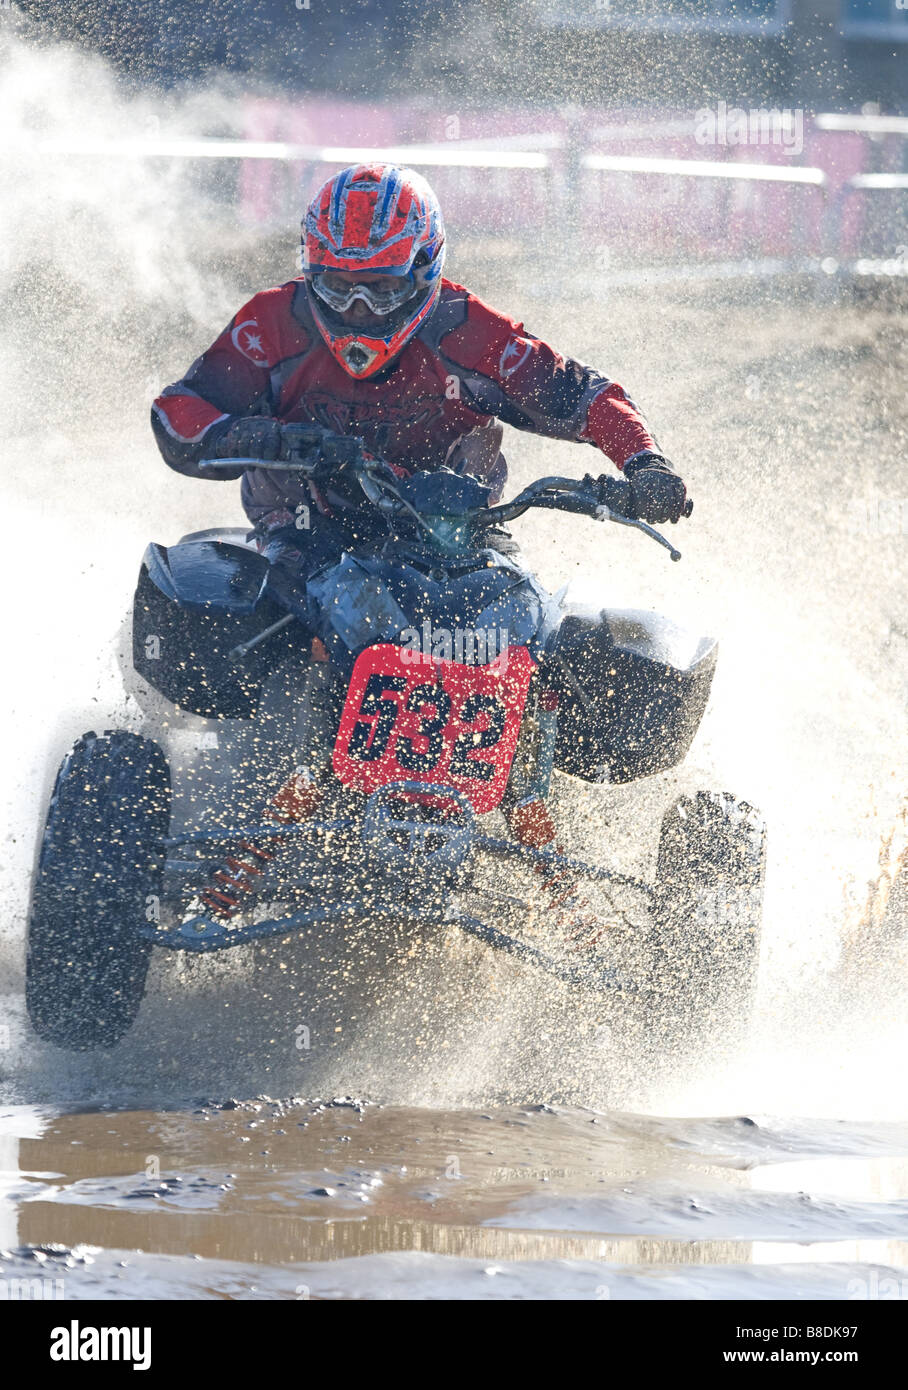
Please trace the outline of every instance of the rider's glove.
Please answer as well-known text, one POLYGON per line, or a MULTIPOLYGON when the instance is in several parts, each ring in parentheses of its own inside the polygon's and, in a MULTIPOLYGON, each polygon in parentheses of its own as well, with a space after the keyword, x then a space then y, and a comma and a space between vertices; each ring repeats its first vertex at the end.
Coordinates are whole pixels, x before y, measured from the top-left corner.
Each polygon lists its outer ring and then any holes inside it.
POLYGON ((239 458, 252 458, 274 461, 280 456, 282 441, 282 427, 279 421, 265 417, 239 417, 229 423, 216 441, 215 456, 222 459, 239 458))
POLYGON ((307 422, 286 423, 267 417, 237 417, 223 424, 214 444, 216 458, 251 458, 271 462, 279 461, 304 464, 311 467, 320 462, 330 474, 344 464, 358 461, 362 456, 362 443, 357 437, 339 435, 319 425, 307 422))
POLYGON ((622 470, 629 487, 629 508, 624 508, 625 514, 635 519, 657 524, 667 522, 676 523, 681 517, 690 515, 693 505, 688 499, 684 482, 675 474, 667 460, 661 455, 648 451, 641 451, 626 461, 622 470))

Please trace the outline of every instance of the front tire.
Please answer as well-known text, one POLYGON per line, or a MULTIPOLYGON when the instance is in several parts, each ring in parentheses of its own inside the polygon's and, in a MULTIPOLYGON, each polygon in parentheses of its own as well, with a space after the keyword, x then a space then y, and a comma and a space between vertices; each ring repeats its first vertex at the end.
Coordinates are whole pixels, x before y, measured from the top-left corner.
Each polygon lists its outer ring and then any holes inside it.
POLYGON ((702 791, 692 797, 682 796, 666 812, 662 825, 658 857, 652 947, 654 1002, 650 1023, 656 1047, 678 1061, 680 1054, 708 1063, 732 1057, 745 1042, 755 1001, 761 938, 766 857, 766 826, 752 806, 729 794, 702 791))
POLYGON ((72 1050, 114 1047, 132 1026, 144 994, 151 944, 137 933, 137 924, 145 921, 149 896, 159 896, 163 857, 160 841, 167 835, 170 815, 170 776, 165 756, 156 743, 127 732, 110 732, 100 736, 90 732, 79 739, 60 767, 49 808, 34 883, 28 934, 25 1002, 35 1032, 44 1040, 72 1050))

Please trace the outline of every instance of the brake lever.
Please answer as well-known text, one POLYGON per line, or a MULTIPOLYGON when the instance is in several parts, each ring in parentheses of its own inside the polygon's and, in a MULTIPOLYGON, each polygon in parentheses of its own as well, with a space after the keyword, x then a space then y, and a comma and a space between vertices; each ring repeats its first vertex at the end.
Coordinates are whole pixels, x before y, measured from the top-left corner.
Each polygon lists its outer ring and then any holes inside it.
POLYGON ((315 468, 315 464, 301 461, 272 461, 254 458, 203 459, 198 465, 199 469, 231 467, 253 467, 268 471, 283 472, 291 472, 311 474, 315 468))
MULTIPOLYGON (((198 465, 200 469, 234 466, 253 468, 270 472, 301 474, 308 478, 314 476, 325 461, 319 453, 312 457, 298 457, 287 460, 266 460, 258 458, 231 458, 202 460, 198 465)), ((339 473, 344 465, 340 464, 337 469, 339 473)))
MULTIPOLYGON (((596 508, 595 515, 596 519, 601 521, 610 520, 620 524, 633 527, 642 531, 663 546, 669 550, 671 561, 679 561, 682 557, 681 553, 662 535, 647 523, 641 520, 629 518, 612 510, 604 504, 599 504, 596 508)), ((686 511, 684 515, 690 515, 686 511)))
POLYGON ((288 459, 270 460, 249 457, 202 460, 198 466, 201 470, 235 466, 261 469, 265 471, 302 474, 307 477, 313 477, 321 465, 325 466, 337 474, 350 465, 362 464, 363 440, 357 436, 337 436, 316 430, 309 430, 305 438, 298 439, 288 459))

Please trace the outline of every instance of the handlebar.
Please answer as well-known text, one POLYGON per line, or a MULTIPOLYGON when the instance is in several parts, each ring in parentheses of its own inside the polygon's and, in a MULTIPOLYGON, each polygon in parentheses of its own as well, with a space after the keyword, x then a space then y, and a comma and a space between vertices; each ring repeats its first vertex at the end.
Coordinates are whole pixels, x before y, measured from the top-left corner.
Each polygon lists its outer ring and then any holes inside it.
MULTIPOLYGON (((589 516, 598 521, 610 521, 639 529, 669 550, 671 559, 679 562, 682 553, 648 523, 625 515, 598 498, 594 487, 587 487, 585 482, 559 477, 550 477, 537 480, 509 503, 488 509, 490 516, 502 521, 514 519, 533 506, 566 511, 589 516)), ((615 490, 627 487, 620 479, 609 480, 609 486, 613 481, 615 490)), ((684 515, 689 516, 693 506, 692 501, 687 502, 684 515)))
MULTIPOLYGON (((615 505, 623 496, 627 483, 620 479, 609 479, 603 488, 590 477, 580 480, 554 476, 535 480, 508 503, 478 507, 464 515, 464 521, 487 528, 516 519, 532 508, 559 510, 638 529, 668 550, 672 561, 681 560, 681 552, 647 522, 624 515, 615 505)), ((438 536, 430 522, 401 495, 396 479, 383 461, 364 455, 361 439, 350 439, 348 449, 336 451, 333 466, 349 466, 369 501, 384 514, 406 512, 437 542, 438 536), (341 459, 336 456, 342 452, 348 456, 341 459)), ((310 480, 327 460, 316 446, 297 458, 275 461, 252 458, 207 459, 199 463, 200 472, 226 467, 248 467, 276 473, 296 474, 310 480)), ((690 516, 693 504, 689 499, 682 515, 690 516)))

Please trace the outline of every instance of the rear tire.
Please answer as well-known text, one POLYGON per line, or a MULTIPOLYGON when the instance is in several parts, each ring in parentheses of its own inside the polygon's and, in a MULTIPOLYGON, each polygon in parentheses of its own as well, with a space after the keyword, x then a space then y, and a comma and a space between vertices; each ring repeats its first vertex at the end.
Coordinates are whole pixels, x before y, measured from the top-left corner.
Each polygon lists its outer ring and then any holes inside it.
POLYGON ((764 896, 766 827, 753 807, 729 794, 701 791, 692 797, 682 796, 668 809, 663 820, 658 857, 652 949, 654 996, 649 1022, 655 1048, 673 1063, 686 1056, 708 1063, 732 1057, 746 1039, 756 995, 764 896))
POLYGON ((145 921, 150 894, 159 896, 163 857, 160 841, 167 835, 170 815, 170 778, 166 759, 157 744, 130 733, 112 731, 100 737, 92 732, 81 737, 61 765, 51 799, 34 882, 28 934, 26 1005, 35 1032, 44 1040, 72 1050, 113 1047, 131 1027, 144 994, 151 944, 137 933, 137 925, 145 921))

